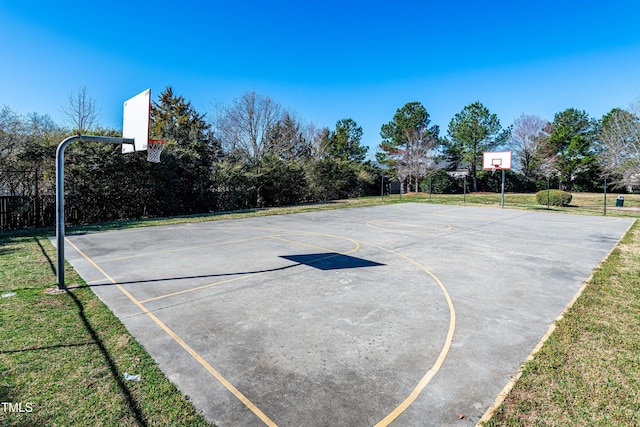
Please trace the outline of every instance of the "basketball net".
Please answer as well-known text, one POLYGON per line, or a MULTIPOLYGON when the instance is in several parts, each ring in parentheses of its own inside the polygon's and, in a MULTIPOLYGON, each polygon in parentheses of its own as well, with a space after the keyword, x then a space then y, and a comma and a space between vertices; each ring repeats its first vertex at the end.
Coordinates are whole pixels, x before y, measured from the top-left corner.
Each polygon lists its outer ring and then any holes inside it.
POLYGON ((160 157, 164 147, 166 141, 162 140, 158 140, 150 139, 147 146, 147 161, 156 163, 160 163, 160 157))

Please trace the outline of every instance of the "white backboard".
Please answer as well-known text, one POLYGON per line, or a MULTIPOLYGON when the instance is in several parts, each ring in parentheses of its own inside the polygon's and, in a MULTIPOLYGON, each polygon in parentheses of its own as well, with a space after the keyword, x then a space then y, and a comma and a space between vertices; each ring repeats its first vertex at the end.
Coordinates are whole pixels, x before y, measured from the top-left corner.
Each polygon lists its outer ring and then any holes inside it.
POLYGON ((493 152, 483 152, 483 163, 482 168, 486 170, 510 170, 512 167, 512 151, 497 151, 493 152))
POLYGON ((149 136, 151 97, 151 91, 148 89, 124 102, 123 107, 123 138, 131 138, 135 139, 135 146, 128 144, 122 144, 122 152, 127 153, 135 151, 143 151, 147 150, 149 136))

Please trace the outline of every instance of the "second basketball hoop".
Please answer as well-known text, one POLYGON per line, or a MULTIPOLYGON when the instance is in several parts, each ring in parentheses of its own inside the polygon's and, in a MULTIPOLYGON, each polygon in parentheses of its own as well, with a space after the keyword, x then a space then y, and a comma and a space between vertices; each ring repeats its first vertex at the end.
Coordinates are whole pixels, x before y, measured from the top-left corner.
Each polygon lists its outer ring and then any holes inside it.
POLYGON ((485 170, 490 170, 494 172, 497 170, 501 170, 502 179, 501 184, 501 207, 504 208, 505 180, 505 170, 510 170, 512 167, 512 151, 497 151, 493 152, 483 152, 483 161, 482 168, 485 170))
POLYGON ((512 167, 512 151, 497 151, 493 152, 483 152, 483 163, 482 168, 485 170, 510 170, 512 167))

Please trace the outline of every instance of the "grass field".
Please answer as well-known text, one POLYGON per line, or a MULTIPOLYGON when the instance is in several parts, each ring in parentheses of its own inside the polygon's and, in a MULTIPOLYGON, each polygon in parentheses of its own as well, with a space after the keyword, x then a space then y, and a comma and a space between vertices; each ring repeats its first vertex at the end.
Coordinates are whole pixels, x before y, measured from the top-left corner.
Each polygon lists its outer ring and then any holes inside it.
POLYGON ((0 401, 14 404, 13 409, 4 404, 0 411, 0 425, 12 426, 141 425, 207 425, 187 400, 164 376, 154 362, 129 334, 120 322, 71 269, 66 269, 70 281, 80 287, 66 293, 50 293, 46 290, 55 286, 55 252, 48 239, 42 235, 0 238, 0 273, 1 293, 6 296, 0 300, 0 401), (125 381, 124 373, 141 374, 141 381, 125 381))
POLYGON ((618 246, 594 273, 581 295, 575 303, 555 325, 555 330, 533 359, 525 363, 520 378, 492 418, 482 425, 492 426, 640 426, 640 223, 636 222, 618 246))
MULTIPOLYGON (((0 354, 0 425, 14 426, 125 425, 199 426, 207 424, 183 395, 169 382, 146 352, 128 333, 120 322, 71 268, 66 267, 67 286, 77 286, 72 291, 64 293, 47 292, 55 287, 55 250, 46 237, 54 230, 33 230, 0 235, 0 354), (124 373, 140 375, 141 381, 125 381, 124 373)), ((640 224, 636 223, 619 246, 597 270, 582 295, 557 325, 556 329, 534 358, 525 364, 522 375, 494 416, 485 425, 640 425, 640 240, 640 224)), ((329 203, 167 219, 124 222, 87 226, 68 231, 92 231, 252 216, 285 214, 312 210, 364 206, 386 203, 416 202, 500 206, 500 194, 440 195, 418 194, 367 198, 329 203)), ((571 207, 551 209, 556 212, 604 215, 604 197, 596 194, 575 194, 571 207)), ((615 195, 609 195, 607 215, 640 217, 640 195, 625 195, 625 208, 615 208, 615 195)), ((541 210, 533 195, 506 194, 504 207, 541 210)))

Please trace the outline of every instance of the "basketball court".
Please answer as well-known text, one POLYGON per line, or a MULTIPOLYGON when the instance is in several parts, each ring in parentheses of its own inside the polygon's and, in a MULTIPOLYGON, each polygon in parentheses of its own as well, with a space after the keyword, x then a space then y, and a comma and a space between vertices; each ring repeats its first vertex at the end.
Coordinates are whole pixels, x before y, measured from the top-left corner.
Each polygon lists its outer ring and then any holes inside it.
POLYGON ((68 236, 66 258, 153 357, 165 373, 209 420, 220 426, 374 426, 475 425, 591 274, 632 224, 630 219, 581 216, 503 209, 417 204, 406 204, 143 228, 68 236))

